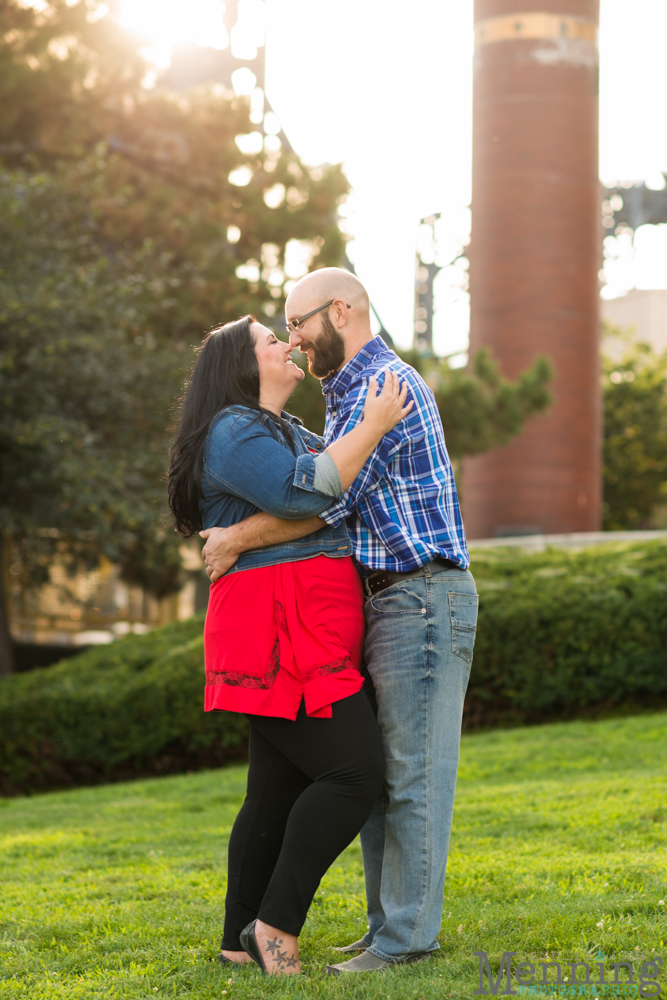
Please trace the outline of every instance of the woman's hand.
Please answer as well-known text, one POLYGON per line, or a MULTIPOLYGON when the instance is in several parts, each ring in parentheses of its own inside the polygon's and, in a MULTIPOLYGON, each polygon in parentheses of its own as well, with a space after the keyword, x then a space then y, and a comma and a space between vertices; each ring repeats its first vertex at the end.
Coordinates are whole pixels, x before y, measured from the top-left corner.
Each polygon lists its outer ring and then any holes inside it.
POLYGON ((369 381, 369 387, 364 407, 364 424, 375 432, 378 439, 387 433, 409 413, 414 405, 413 401, 405 405, 408 389, 407 381, 401 388, 398 375, 394 372, 387 369, 385 373, 385 380, 382 390, 378 395, 377 388, 377 377, 371 377, 369 381))
POLYGON ((407 381, 401 389, 398 375, 386 368, 384 385, 381 392, 377 394, 377 379, 371 376, 363 412, 363 420, 347 433, 328 446, 326 450, 336 465, 340 476, 343 491, 349 489, 365 463, 379 443, 383 436, 399 423, 413 408, 413 401, 404 406, 408 389, 407 381))

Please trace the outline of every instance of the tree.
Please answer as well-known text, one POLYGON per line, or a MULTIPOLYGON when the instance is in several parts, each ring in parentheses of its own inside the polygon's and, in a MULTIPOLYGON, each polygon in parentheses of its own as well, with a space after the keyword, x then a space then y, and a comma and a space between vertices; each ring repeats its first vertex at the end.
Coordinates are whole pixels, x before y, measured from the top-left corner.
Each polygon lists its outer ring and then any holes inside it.
POLYGON ((451 369, 445 361, 440 363, 432 374, 437 405, 442 419, 448 449, 453 459, 457 460, 467 455, 479 454, 503 445, 520 433, 525 421, 547 409, 552 400, 548 387, 553 375, 552 367, 548 359, 541 356, 514 381, 503 379, 488 349, 480 349, 466 369, 451 369))
POLYGON ((152 319, 154 334, 188 342, 198 341, 204 329, 251 311, 269 320, 283 308, 285 283, 305 273, 312 266, 339 263, 345 240, 337 225, 337 204, 349 188, 339 166, 308 170, 293 153, 277 154, 264 150, 252 155, 241 154, 236 139, 250 134, 247 103, 200 90, 183 97, 158 93, 138 100, 131 114, 120 120, 110 145, 105 184, 112 197, 99 206, 102 231, 112 243, 142 247, 147 239, 169 258, 170 279, 159 314, 152 319))
POLYGON ((106 6, 96 1, 46 0, 42 3, 25 3, 20 0, 0 0, 0 148, 4 163, 16 168, 37 162, 45 167, 60 159, 79 155, 112 133, 117 122, 139 93, 146 66, 137 49, 136 41, 108 16, 102 16, 106 6))
MULTIPOLYGON (((340 167, 308 171, 294 154, 263 149, 252 155, 240 151, 252 129, 247 102, 204 90, 185 95, 144 92, 139 85, 145 67, 123 33, 107 18, 89 19, 96 6, 59 0, 33 8, 5 0, 0 8, 0 90, 9 98, 0 111, 0 394, 4 401, 0 430, 0 541, 11 548, 16 570, 33 585, 44 579, 56 551, 74 564, 93 564, 103 553, 121 565, 124 576, 162 595, 178 585, 177 539, 160 521, 171 404, 182 388, 185 350, 216 324, 250 311, 270 318, 283 303, 285 281, 304 273, 317 255, 323 264, 338 262, 344 241, 336 223, 337 203, 348 188, 340 167)), ((4 601, 0 600, 0 670, 12 668, 4 601)))
POLYGON ((604 449, 603 462, 604 496, 603 514, 605 530, 637 529, 651 526, 651 518, 657 507, 665 503, 667 478, 667 354, 655 354, 647 344, 630 344, 620 362, 605 358, 603 367, 604 417, 604 449))
MULTIPOLYGON (((180 380, 178 358, 172 347, 137 333, 136 320, 143 315, 151 283, 164 279, 164 262, 148 246, 142 254, 118 251, 111 259, 91 217, 89 205, 96 178, 78 169, 79 195, 72 193, 72 175, 4 174, 0 184, 0 392, 3 404, 0 420, 0 539, 11 546, 16 566, 27 583, 39 583, 47 578, 49 564, 57 551, 74 563, 95 563, 102 552, 121 564, 139 544, 161 543, 161 529, 157 518, 162 490, 159 480, 164 468, 166 415, 180 380)), ((165 592, 174 584, 178 568, 176 553, 171 551, 152 583, 155 592, 165 592)), ((0 634, 7 641, 6 623, 0 634)))
POLYGON ((153 334, 195 340, 213 324, 252 310, 271 318, 281 305, 285 281, 305 273, 316 258, 320 266, 340 262, 345 241, 337 223, 337 205, 349 188, 340 166, 307 169, 295 154, 265 147, 250 121, 248 100, 204 88, 183 94, 144 90, 140 83, 148 67, 137 51, 137 41, 117 25, 96 0, 46 0, 31 8, 16 0, 0 1, 0 159, 6 167, 43 171, 58 163, 97 159, 104 176, 95 208, 101 235, 111 243, 140 249, 148 239, 169 258, 170 277, 166 288, 155 287, 157 311, 151 318, 153 334))

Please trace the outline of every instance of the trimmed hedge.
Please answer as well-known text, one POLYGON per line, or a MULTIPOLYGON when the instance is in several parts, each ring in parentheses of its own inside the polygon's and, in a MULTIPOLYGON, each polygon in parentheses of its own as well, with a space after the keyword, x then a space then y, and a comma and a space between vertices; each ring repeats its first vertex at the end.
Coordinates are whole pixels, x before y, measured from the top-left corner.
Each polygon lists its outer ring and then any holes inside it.
POLYGON ((247 755, 247 723, 243 716, 230 713, 203 713, 203 615, 149 633, 90 650, 54 666, 9 677, 0 682, 0 794, 6 795, 72 785, 88 784, 216 766, 247 755))
MULTIPOLYGON (((480 594, 480 615, 475 655, 464 717, 464 728, 568 717, 623 704, 664 704, 667 693, 667 540, 638 544, 607 544, 577 552, 559 549, 532 555, 510 548, 473 551, 473 570, 480 594)), ((10 677, 0 682, 0 795, 216 766, 246 754, 247 729, 244 717, 233 713, 203 713, 203 615, 90 651, 57 665, 10 677)))
POLYGON ((513 721, 526 723, 557 717, 573 717, 588 708, 611 708, 622 704, 662 706, 667 695, 667 540, 645 543, 616 543, 593 546, 582 550, 552 549, 542 553, 528 554, 512 548, 473 551, 473 569, 480 595, 480 620, 465 715, 467 726, 513 721))

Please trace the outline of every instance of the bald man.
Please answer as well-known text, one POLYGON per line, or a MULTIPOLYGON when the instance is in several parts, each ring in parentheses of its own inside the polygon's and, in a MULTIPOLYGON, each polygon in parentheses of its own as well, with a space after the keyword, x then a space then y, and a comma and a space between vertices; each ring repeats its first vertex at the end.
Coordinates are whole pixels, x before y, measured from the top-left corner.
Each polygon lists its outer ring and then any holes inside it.
POLYGON ((451 466, 433 393, 414 369, 406 364, 371 331, 368 293, 356 276, 337 268, 323 268, 300 279, 285 302, 290 343, 307 356, 309 372, 321 381, 326 400, 326 443, 331 443, 360 422, 370 377, 382 382, 386 369, 397 372, 415 406, 409 415, 384 437, 349 490, 318 517, 300 521, 282 521, 262 512, 229 529, 209 529, 203 555, 212 582, 230 567, 243 551, 296 539, 328 525, 346 522, 358 570, 364 582, 367 631, 363 657, 373 684, 386 758, 386 786, 361 834, 369 923, 365 937, 337 950, 354 957, 326 967, 332 975, 381 970, 392 964, 423 960, 439 947, 445 876, 458 762, 463 702, 471 668, 478 604, 451 466))

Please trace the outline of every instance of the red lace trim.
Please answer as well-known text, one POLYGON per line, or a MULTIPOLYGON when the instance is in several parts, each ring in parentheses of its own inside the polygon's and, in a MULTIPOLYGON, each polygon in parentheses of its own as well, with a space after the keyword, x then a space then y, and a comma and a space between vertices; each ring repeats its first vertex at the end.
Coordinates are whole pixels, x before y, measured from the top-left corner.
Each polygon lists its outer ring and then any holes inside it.
MULTIPOLYGON (((226 671, 206 671, 206 686, 224 685, 249 689, 266 690, 273 686, 280 668, 278 644, 277 642, 272 653, 270 665, 264 675, 258 676, 226 671)), ((304 684, 318 677, 330 676, 348 669, 356 669, 350 657, 345 657, 332 663, 310 668, 302 674, 304 684)))
POLYGON ((259 676, 227 671, 206 671, 206 685, 211 686, 223 684, 232 687, 267 690, 273 686, 280 668, 279 655, 279 644, 277 639, 267 669, 264 674, 259 676))
POLYGON ((329 676, 343 671, 347 669, 357 670, 349 655, 332 663, 309 668, 302 673, 302 678, 305 683, 312 680, 317 677, 329 676))

